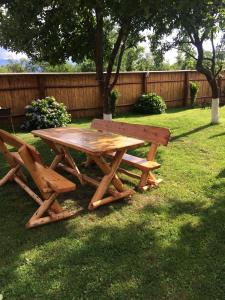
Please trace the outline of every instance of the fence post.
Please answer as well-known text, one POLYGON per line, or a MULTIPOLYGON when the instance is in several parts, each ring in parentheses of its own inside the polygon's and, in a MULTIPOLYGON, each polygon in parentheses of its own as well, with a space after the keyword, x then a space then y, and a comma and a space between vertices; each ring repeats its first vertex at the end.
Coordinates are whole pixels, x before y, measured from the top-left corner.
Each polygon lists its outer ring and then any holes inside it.
POLYGON ((187 71, 185 72, 184 83, 184 92, 183 101, 183 105, 184 107, 187 106, 188 99, 189 93, 189 71, 187 71))
POLYGON ((39 98, 42 99, 46 97, 45 88, 45 79, 43 75, 37 75, 38 87, 39 94, 39 98))

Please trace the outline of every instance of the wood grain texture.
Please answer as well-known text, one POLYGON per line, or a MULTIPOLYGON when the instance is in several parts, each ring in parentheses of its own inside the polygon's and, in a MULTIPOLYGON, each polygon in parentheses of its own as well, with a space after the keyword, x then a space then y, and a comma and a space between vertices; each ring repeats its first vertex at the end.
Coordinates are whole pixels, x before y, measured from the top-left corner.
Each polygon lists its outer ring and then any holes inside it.
POLYGON ((36 130, 32 131, 33 136, 39 137, 45 140, 49 140, 57 144, 71 148, 90 154, 100 154, 112 151, 119 149, 130 149, 135 148, 144 144, 144 141, 111 133, 104 133, 89 129, 73 128, 53 128, 51 129, 36 130))
POLYGON ((122 122, 111 121, 99 119, 94 119, 91 124, 91 128, 105 132, 112 132, 118 134, 120 134, 126 136, 135 137, 142 140, 156 143, 157 144, 167 145, 170 137, 170 130, 166 128, 145 125, 133 124, 122 122))

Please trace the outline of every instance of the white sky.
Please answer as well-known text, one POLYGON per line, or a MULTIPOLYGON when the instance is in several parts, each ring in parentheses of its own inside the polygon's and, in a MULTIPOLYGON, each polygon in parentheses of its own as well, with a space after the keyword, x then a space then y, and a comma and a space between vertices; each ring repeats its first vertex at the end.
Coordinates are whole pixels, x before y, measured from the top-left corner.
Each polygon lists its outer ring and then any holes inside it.
POLYGON ((24 58, 28 57, 26 55, 21 53, 17 54, 14 52, 8 51, 2 48, 0 48, 0 58, 5 60, 12 59, 17 59, 24 58))
MULTIPOLYGON (((0 60, 18 60, 22 58, 27 58, 27 56, 26 55, 22 53, 18 53, 18 54, 14 52, 8 51, 2 48, 0 48, 0 60)), ((175 63, 177 54, 177 50, 176 49, 172 49, 165 54, 165 60, 171 64, 175 63)), ((150 52, 149 47, 149 42, 145 41, 147 42, 143 42, 139 44, 146 48, 146 52, 150 52)), ((204 48, 207 50, 211 50, 211 45, 209 41, 205 43, 204 48)))

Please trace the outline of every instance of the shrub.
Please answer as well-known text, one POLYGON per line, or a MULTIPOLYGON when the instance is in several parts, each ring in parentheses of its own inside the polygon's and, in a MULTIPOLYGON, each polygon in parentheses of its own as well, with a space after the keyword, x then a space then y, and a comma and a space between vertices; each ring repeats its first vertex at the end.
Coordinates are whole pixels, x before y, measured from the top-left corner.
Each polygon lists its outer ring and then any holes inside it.
POLYGON ((195 82, 190 82, 189 85, 190 89, 190 93, 191 107, 193 108, 196 104, 197 93, 198 93, 200 87, 199 83, 195 82))
POLYGON ((141 96, 138 101, 134 106, 134 111, 138 113, 145 114, 160 114, 165 112, 166 106, 165 102, 164 101, 161 96, 160 96, 155 93, 148 93, 141 96))
POLYGON ((117 89, 113 89, 110 93, 110 100, 111 104, 112 116, 115 116, 117 101, 118 103, 118 99, 120 95, 119 91, 117 89))
POLYGON ((49 128, 58 127, 62 127, 71 122, 71 115, 67 113, 65 105, 56 101, 54 97, 48 97, 32 101, 31 105, 25 107, 26 112, 25 115, 25 121, 21 127, 21 128, 25 130, 29 130, 49 128))

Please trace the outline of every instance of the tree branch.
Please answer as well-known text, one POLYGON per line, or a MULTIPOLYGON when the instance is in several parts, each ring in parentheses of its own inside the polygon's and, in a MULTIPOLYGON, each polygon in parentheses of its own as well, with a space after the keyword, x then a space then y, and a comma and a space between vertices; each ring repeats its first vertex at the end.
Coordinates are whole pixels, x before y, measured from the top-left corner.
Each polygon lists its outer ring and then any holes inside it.
POLYGON ((212 48, 212 61, 211 70, 214 75, 215 73, 215 64, 216 54, 214 42, 214 37, 213 30, 211 30, 211 35, 210 39, 212 48))
POLYGON ((112 90, 112 89, 115 85, 118 79, 121 65, 123 55, 125 50, 125 46, 127 38, 127 36, 124 40, 122 45, 120 51, 118 59, 117 67, 113 82, 110 85, 110 90, 112 90))
POLYGON ((119 30, 119 31, 116 42, 115 43, 109 59, 107 70, 106 79, 105 81, 107 87, 108 86, 110 82, 112 71, 116 57, 120 48, 122 40, 123 40, 124 33, 124 29, 122 25, 119 30))
POLYGON ((182 49, 180 50, 184 52, 195 60, 197 61, 198 59, 192 54, 188 51, 184 49, 182 49))
POLYGON ((100 81, 100 85, 103 81, 104 80, 103 57, 103 17, 101 13, 99 8, 96 8, 95 12, 96 14, 96 36, 95 57, 96 66, 97 80, 100 81))

